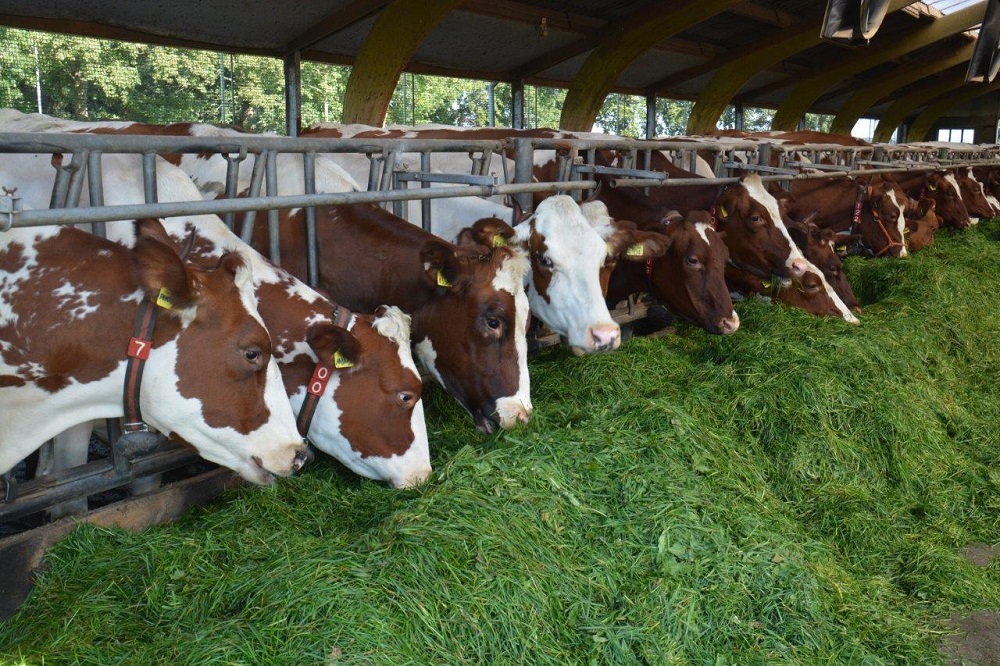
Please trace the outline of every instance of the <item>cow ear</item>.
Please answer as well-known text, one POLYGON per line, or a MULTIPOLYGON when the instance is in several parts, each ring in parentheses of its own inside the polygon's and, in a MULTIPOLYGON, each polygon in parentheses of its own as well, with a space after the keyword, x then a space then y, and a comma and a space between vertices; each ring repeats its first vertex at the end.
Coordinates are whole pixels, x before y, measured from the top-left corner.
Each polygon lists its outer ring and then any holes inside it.
POLYGON ((453 246, 443 241, 434 239, 426 241, 421 249, 420 255, 425 281, 431 287, 454 290, 458 278, 460 267, 458 258, 455 253, 453 246))
POLYGON ((666 255, 673 242, 673 236, 653 231, 634 231, 630 242, 623 253, 618 256, 626 260, 638 262, 661 258, 666 255))
POLYGON ((361 345, 355 336, 346 329, 335 325, 330 322, 318 322, 311 325, 307 332, 307 341, 310 347, 321 361, 329 365, 335 369, 345 371, 359 366, 361 354, 361 345))
POLYGON ((133 277, 138 285, 152 298, 171 303, 171 307, 184 308, 193 304, 197 296, 196 282, 190 269, 186 266, 172 246, 162 240, 167 236, 161 225, 156 221, 144 220, 136 224, 137 239, 130 258, 130 266, 133 277))
POLYGON ((478 220, 472 226, 461 231, 456 240, 456 244, 461 245, 477 244, 490 248, 503 247, 509 244, 516 233, 514 228, 497 218, 491 217, 478 220))

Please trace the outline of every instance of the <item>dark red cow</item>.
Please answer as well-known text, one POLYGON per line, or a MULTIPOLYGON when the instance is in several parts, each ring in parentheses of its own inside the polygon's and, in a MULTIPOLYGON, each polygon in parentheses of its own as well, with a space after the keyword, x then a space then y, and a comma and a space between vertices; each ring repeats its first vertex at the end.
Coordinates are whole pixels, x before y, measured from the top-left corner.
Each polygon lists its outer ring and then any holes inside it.
POLYGON ((953 174, 942 171, 906 171, 894 172, 886 176, 896 182, 911 199, 918 200, 925 197, 934 200, 936 214, 942 220, 942 225, 955 230, 963 230, 972 224, 969 212, 962 198, 959 183, 953 174))
POLYGON ((647 292, 657 301, 682 318, 714 334, 732 334, 739 328, 739 318, 733 307, 732 300, 725 282, 725 268, 728 261, 728 251, 720 235, 715 231, 711 215, 706 211, 690 211, 684 220, 680 220, 680 216, 669 216, 662 221, 658 231, 650 233, 660 237, 660 258, 640 256, 641 263, 625 262, 618 265, 612 274, 608 292, 608 303, 612 306, 634 293, 647 292))

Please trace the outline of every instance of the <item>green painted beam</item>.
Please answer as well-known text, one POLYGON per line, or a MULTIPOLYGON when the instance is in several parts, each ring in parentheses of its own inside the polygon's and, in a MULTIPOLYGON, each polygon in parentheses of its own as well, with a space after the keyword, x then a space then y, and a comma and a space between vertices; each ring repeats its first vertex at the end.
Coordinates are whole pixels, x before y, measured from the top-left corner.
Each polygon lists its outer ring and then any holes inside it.
POLYGON ((949 75, 920 88, 894 101, 881 116, 875 130, 873 140, 877 142, 887 142, 898 125, 915 110, 923 107, 933 99, 967 85, 964 79, 964 72, 949 75))
POLYGON ((937 19, 928 25, 906 35, 905 39, 884 40, 877 46, 862 47, 827 67, 818 68, 818 72, 802 80, 786 97, 773 118, 771 130, 792 131, 807 111, 825 91, 838 82, 846 80, 872 67, 889 61, 981 24, 987 2, 983 1, 937 19))
POLYGON ((830 132, 840 134, 849 134, 855 124, 865 111, 900 88, 970 60, 975 45, 970 43, 943 57, 931 59, 921 64, 910 62, 898 67, 897 72, 874 83, 857 89, 838 111, 832 123, 830 132))
POLYGON ((428 33, 452 10, 460 4, 462 0, 424 0, 417 2, 410 0, 393 0, 379 16, 358 53, 351 71, 344 95, 342 122, 347 123, 358 123, 379 126, 383 123, 394 91, 405 66, 428 33))
POLYGON ((667 38, 741 3, 740 0, 688 0, 680 3, 661 2, 658 9, 654 11, 646 10, 644 21, 632 28, 612 31, 589 56, 571 84, 564 103, 560 120, 560 127, 567 130, 590 131, 606 96, 622 72, 641 54, 667 38))
POLYGON ((915 118, 909 130, 907 140, 911 142, 927 140, 926 136, 936 121, 949 110, 960 104, 993 92, 1000 90, 1000 79, 990 84, 984 85, 980 83, 970 84, 969 88, 963 90, 957 94, 948 95, 940 100, 930 104, 915 118))

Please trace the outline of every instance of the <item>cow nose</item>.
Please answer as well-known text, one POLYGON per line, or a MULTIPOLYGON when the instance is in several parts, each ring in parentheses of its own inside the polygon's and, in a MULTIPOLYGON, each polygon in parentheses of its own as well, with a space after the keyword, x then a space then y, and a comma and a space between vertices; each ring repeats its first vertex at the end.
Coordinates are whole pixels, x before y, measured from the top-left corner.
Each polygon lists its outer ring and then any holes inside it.
POLYGON ((728 335, 737 331, 740 324, 739 318, 737 313, 733 311, 732 316, 722 319, 719 327, 723 335, 728 335))
POLYGON ((293 459, 292 466, 293 471, 296 472, 300 471, 305 465, 314 459, 314 455, 310 448, 306 447, 303 447, 296 450, 295 455, 293 459))
POLYGON ((594 326, 589 329, 589 337, 595 351, 603 351, 618 348, 620 344, 620 327, 614 323, 609 324, 602 324, 594 326))
POLYGON ((416 487, 425 482, 430 475, 432 471, 431 467, 427 467, 411 471, 402 478, 393 480, 393 486, 399 489, 416 487))
POLYGON ((791 262, 791 273, 793 277, 800 277, 805 274, 805 273, 808 268, 807 262, 803 259, 796 259, 791 262))

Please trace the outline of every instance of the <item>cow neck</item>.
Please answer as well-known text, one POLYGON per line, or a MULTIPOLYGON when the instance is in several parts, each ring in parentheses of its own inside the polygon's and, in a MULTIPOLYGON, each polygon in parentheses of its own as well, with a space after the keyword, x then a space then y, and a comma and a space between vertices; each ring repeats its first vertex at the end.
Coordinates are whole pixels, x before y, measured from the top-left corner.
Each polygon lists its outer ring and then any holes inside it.
MULTIPOLYGON (((306 395, 297 418, 297 428, 304 440, 308 442, 308 432, 320 399, 324 393, 334 370, 333 365, 325 363, 321 358, 316 364, 307 386, 306 395)), ((334 309, 332 316, 333 324, 341 328, 347 328, 353 314, 349 309, 338 304, 334 309)))

